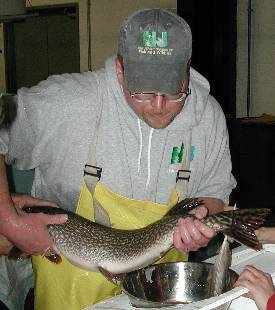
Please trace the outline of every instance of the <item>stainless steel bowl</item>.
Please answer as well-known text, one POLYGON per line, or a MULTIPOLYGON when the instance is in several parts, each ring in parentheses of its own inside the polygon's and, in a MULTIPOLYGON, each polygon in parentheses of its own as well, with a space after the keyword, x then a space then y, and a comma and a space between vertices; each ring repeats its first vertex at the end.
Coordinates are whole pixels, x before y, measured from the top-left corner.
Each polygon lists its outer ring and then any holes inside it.
MULTIPOLYGON (((211 270, 214 264, 204 263, 180 262, 178 263, 166 263, 150 266, 127 274, 122 284, 123 290, 129 297, 131 304, 135 307, 144 307, 148 308, 153 307, 165 307, 177 304, 186 304, 212 297, 214 296, 210 291, 209 285, 211 278, 211 270)), ((239 276, 233 270, 229 270, 229 274, 223 292, 230 290, 239 276)))

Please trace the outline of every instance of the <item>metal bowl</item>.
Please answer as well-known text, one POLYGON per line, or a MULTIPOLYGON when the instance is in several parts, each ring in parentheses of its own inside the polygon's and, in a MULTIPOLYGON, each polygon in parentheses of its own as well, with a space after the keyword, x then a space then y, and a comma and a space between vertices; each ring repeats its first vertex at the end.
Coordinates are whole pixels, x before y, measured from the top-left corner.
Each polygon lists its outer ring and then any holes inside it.
MULTIPOLYGON (((165 307, 177 304, 187 304, 209 298, 214 296, 211 292, 209 284, 211 279, 211 270, 214 264, 206 263, 179 262, 177 263, 165 263, 151 266, 129 273, 124 279, 122 285, 123 290, 128 296, 132 305, 135 307, 144 307, 148 308, 153 307, 165 307)), ((239 275, 232 270, 229 270, 229 275, 227 278, 223 293, 230 290, 237 279, 239 275)))

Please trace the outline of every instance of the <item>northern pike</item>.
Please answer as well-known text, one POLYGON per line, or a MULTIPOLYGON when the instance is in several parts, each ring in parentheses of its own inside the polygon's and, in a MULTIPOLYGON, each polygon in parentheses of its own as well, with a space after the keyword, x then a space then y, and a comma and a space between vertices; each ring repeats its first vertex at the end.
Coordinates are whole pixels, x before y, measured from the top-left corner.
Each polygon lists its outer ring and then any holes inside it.
MULTIPOLYGON (((48 224, 48 231, 54 242, 54 250, 57 254, 61 254, 67 258, 71 263, 81 268, 92 271, 99 271, 109 279, 114 279, 116 275, 124 274, 152 264, 166 253, 173 245, 173 234, 179 218, 186 217, 191 217, 196 218, 188 211, 200 204, 197 198, 192 199, 187 199, 175 206, 176 212, 170 211, 161 219, 143 228, 131 230, 118 229, 109 227, 96 223, 69 211, 59 208, 41 206, 29 207, 23 209, 29 213, 68 214, 68 220, 62 224, 48 224)), ((241 210, 227 211, 208 216, 200 221, 213 228, 217 232, 221 231, 225 234, 229 235, 237 241, 255 249, 260 249, 261 246, 254 232, 254 230, 261 226, 270 209, 239 209, 241 210)))

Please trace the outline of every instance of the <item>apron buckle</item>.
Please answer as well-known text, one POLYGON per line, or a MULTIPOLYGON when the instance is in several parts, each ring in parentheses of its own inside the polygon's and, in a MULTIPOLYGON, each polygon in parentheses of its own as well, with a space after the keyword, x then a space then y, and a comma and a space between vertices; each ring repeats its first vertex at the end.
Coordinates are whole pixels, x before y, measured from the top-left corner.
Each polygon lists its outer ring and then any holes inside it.
POLYGON ((86 164, 85 167, 84 172, 84 176, 87 175, 93 176, 98 178, 98 180, 100 180, 102 171, 102 168, 100 167, 95 166, 86 164))
POLYGON ((189 182, 191 171, 192 170, 178 170, 176 178, 176 183, 179 180, 187 180, 189 182))

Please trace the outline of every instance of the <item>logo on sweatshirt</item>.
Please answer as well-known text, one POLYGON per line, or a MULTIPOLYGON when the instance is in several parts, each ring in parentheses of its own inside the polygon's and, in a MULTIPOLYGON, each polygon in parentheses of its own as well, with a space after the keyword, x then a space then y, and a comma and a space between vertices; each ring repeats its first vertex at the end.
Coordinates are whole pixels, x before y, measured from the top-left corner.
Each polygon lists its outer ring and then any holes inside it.
MULTIPOLYGON (((171 159, 170 163, 173 164, 175 164, 182 163, 183 159, 184 147, 185 147, 183 142, 180 147, 174 146, 172 150, 171 159)), ((191 162, 194 158, 195 154, 195 146, 191 146, 190 155, 190 160, 191 162)))
POLYGON ((182 143, 181 147, 174 146, 172 150, 171 163, 172 164, 181 163, 183 158, 183 156, 184 144, 182 143))

